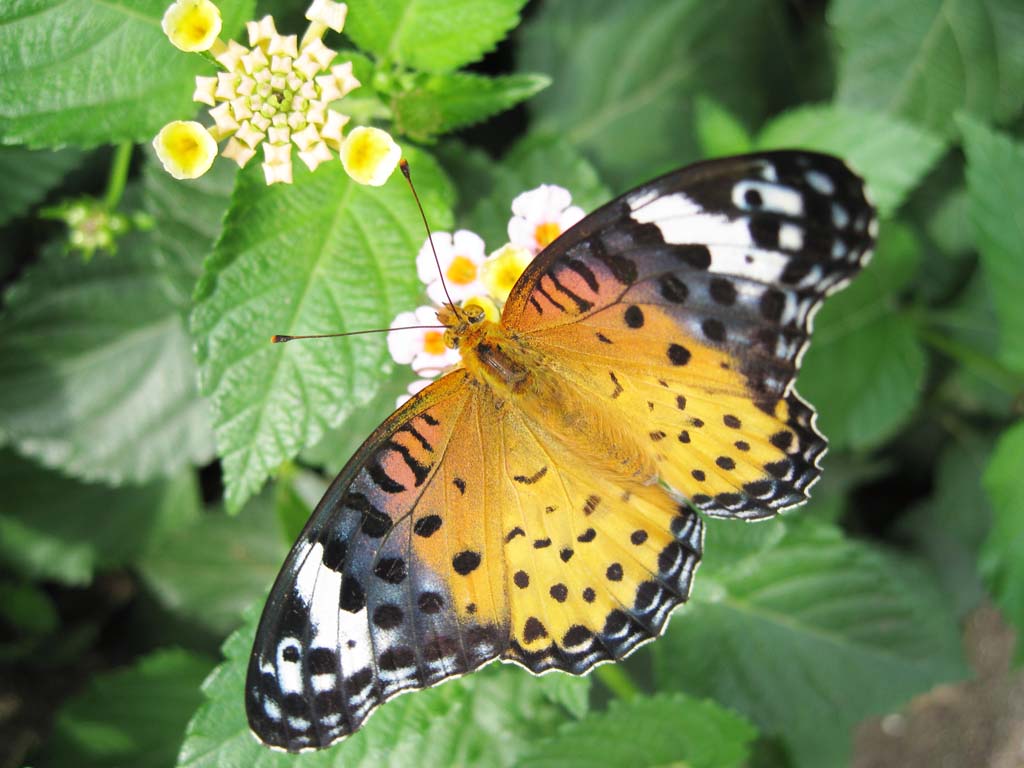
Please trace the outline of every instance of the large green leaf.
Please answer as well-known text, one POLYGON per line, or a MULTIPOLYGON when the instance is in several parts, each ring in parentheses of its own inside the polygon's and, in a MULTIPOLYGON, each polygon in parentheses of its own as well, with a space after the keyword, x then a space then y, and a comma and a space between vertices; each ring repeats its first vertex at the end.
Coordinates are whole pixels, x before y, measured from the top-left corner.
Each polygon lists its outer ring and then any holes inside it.
POLYGON ((999 320, 1001 361, 1016 370, 1024 372, 1024 300, 1024 263, 1021 256, 1021 246, 1024 241, 1024 218, 1020 215, 1024 207, 1024 146, 972 119, 964 118, 960 124, 963 132, 967 157, 967 180, 971 217, 984 272, 993 295, 999 320))
POLYGON ((97 676, 86 691, 69 700, 58 714, 53 732, 38 763, 42 766, 79 766, 83 768, 117 767, 129 765, 135 768, 160 768, 172 764, 180 745, 188 719, 201 701, 200 684, 213 666, 212 660, 180 650, 163 649, 142 658, 130 668, 97 676))
POLYGON ((798 767, 845 766, 851 728, 867 715, 888 711, 937 683, 962 677, 966 672, 960 654, 959 632, 950 608, 927 581, 898 558, 844 538, 832 527, 807 522, 792 529, 778 545, 732 562, 729 569, 700 575, 689 609, 674 619, 666 636, 653 646, 658 687, 708 696, 747 715, 767 735, 778 735, 784 742, 798 767))
MULTIPOLYGON (((320 752, 292 755, 269 751, 254 740, 246 724, 242 689, 257 615, 253 613, 246 625, 230 637, 223 646, 226 659, 203 684, 207 699, 190 722, 178 765, 183 767, 226 766, 265 768, 290 765, 355 768, 400 768, 410 765, 439 765, 510 766, 525 752, 531 739, 549 735, 566 716, 564 709, 556 704, 566 696, 561 686, 537 680, 521 669, 496 665, 430 690, 406 694, 382 706, 361 730, 337 746, 320 752)), ((588 679, 572 681, 578 690, 589 687, 588 679)))
MULTIPOLYGON (((191 100, 196 74, 212 74, 215 68, 200 56, 176 50, 161 30, 160 22, 169 0, 122 0, 116 3, 87 0, 15 0, 0 5, 0 108, 0 144, 24 143, 33 147, 71 145, 85 147, 124 141, 149 142, 166 121, 191 118, 198 108, 191 100)), ((223 38, 229 37, 252 12, 253 0, 219 0, 224 22, 223 38)))
POLYGON ((918 244, 911 232, 897 224, 883 222, 877 252, 868 267, 841 293, 828 299, 815 320, 815 330, 798 379, 798 389, 819 411, 821 428, 835 447, 865 449, 877 444, 891 436, 910 415, 919 401, 926 367, 926 356, 918 341, 912 321, 898 310, 897 296, 913 275, 919 260, 918 244))
POLYGON ((239 626, 244 608, 265 597, 287 553, 288 547, 282 535, 270 494, 265 493, 249 501, 238 516, 230 516, 222 512, 209 512, 164 537, 158 547, 139 564, 142 576, 164 605, 177 613, 195 619, 222 636, 239 626))
MULTIPOLYGON (((208 406, 198 395, 191 340, 185 324, 190 279, 173 281, 173 272, 156 244, 170 222, 160 219, 156 233, 137 233, 120 240, 117 255, 102 254, 87 264, 52 248, 42 262, 27 270, 7 294, 7 309, 0 323, 0 377, 4 391, 0 403, 0 423, 19 452, 80 478, 118 483, 138 482, 175 473, 188 463, 205 463, 214 453, 208 406)), ((188 239, 179 227, 174 235, 197 250, 190 256, 196 261, 209 246, 208 236, 198 232, 188 239)), ((198 201, 185 191, 177 197, 186 207, 195 201, 207 210, 223 210, 224 200, 205 197, 198 201)))
POLYGON ((982 118, 1006 119, 1021 109, 1019 95, 1024 86, 1024 49, 1019 45, 1024 27, 1024 6, 1017 0, 892 0, 882 3, 871 0, 837 0, 829 7, 829 22, 834 28, 841 49, 837 98, 846 105, 866 107, 899 114, 946 136, 953 132, 953 112, 963 108, 982 118))
POLYGON ((400 133, 418 141, 428 141, 441 134, 476 123, 508 109, 538 93, 550 84, 550 79, 543 75, 521 74, 493 77, 467 72, 439 74, 419 74, 409 86, 393 94, 390 100, 395 129, 400 133))
POLYGON ((56 151, 34 151, 19 147, 2 147, 0 151, 0 176, 4 181, 0 191, 0 225, 25 212, 32 205, 40 201, 48 191, 60 183, 65 174, 82 160, 82 153, 71 149, 56 151))
POLYGON ((381 59, 428 72, 446 72, 475 61, 494 48, 510 29, 518 23, 520 11, 526 0, 350 0, 345 32, 357 45, 381 59))
POLYGON ((143 486, 115 489, 102 485, 81 483, 50 472, 6 452, 0 462, 0 483, 5 490, 0 509, 0 562, 30 578, 46 578, 74 585, 88 585, 95 570, 138 562, 155 542, 161 540, 168 532, 186 524, 198 515, 198 492, 191 474, 182 475, 171 481, 155 481, 143 486))
POLYGON ((638 698, 628 702, 613 701, 606 712, 594 712, 584 719, 564 726, 551 738, 534 741, 526 755, 517 765, 523 768, 586 768, 599 765, 607 768, 679 765, 691 768, 726 768, 743 766, 749 754, 749 746, 757 731, 743 718, 708 701, 700 701, 677 693, 638 698))
MULTIPOLYGON (((218 450, 223 462, 226 498, 229 511, 237 511, 275 468, 371 399, 391 366, 383 334, 271 345, 271 335, 336 332, 386 328, 398 312, 414 308, 422 292, 413 262, 425 235, 413 200, 400 173, 379 189, 356 184, 336 165, 322 166, 315 175, 297 168, 294 186, 266 186, 258 167, 240 175, 221 239, 206 265, 197 293, 192 325, 201 369, 201 387, 212 399, 218 450)), ((440 231, 450 227, 451 190, 439 169, 426 152, 406 150, 429 221, 440 231)))
POLYGON ((818 105, 798 108, 773 119, 762 130, 757 139, 759 148, 805 148, 834 154, 843 158, 867 180, 869 194, 883 218, 890 216, 938 159, 945 147, 945 142, 922 129, 890 115, 835 105, 818 105))
MULTIPOLYGON (((981 569, 993 596, 1007 618, 1020 632, 1024 627, 1024 483, 1021 476, 1022 458, 1024 454, 1024 422, 1019 422, 1001 436, 984 475, 984 486, 993 509, 993 525, 982 551, 981 569)), ((1016 657, 1018 664, 1024 659, 1024 648, 1018 643, 1016 657)))
POLYGON ((561 135, 591 158, 613 188, 621 191, 652 176, 698 159, 699 149, 693 124, 694 99, 705 92, 749 126, 764 117, 779 99, 791 95, 797 69, 806 70, 806 59, 794 64, 797 50, 779 4, 762 0, 725 0, 711 3, 700 0, 635 0, 626 4, 615 0, 561 0, 544 4, 523 28, 520 71, 547 73, 554 84, 530 102, 537 130, 561 135))

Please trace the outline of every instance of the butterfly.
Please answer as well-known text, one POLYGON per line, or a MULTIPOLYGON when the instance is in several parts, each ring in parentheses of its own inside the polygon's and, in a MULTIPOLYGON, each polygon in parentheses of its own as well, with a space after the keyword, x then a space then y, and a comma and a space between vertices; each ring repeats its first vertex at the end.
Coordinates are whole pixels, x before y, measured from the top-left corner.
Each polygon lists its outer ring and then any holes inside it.
POLYGON ((861 180, 835 157, 800 151, 778 151, 711 160, 675 171, 626 193, 579 221, 539 254, 518 280, 496 324, 481 313, 448 305, 437 314, 463 363, 415 396, 376 428, 330 486, 284 563, 261 616, 248 669, 245 698, 250 728, 265 744, 295 752, 327 746, 356 731, 379 705, 404 691, 430 686, 499 659, 539 673, 554 669, 581 675, 600 662, 619 660, 662 632, 673 609, 687 599, 703 547, 702 515, 747 520, 765 519, 806 500, 826 447, 812 408, 793 390, 815 312, 826 296, 846 284, 868 260, 878 225, 861 180))

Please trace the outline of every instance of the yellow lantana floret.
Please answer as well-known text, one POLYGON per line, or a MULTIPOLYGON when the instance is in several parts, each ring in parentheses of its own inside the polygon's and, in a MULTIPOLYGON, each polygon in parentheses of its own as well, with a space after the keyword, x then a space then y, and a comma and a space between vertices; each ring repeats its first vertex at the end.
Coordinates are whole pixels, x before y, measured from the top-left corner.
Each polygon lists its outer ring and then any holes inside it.
POLYGON ((181 50, 188 52, 206 51, 213 46, 221 30, 222 22, 219 9, 209 0, 176 0, 165 12, 161 24, 163 31, 174 45, 181 50))
POLYGON ((509 243, 496 251, 488 257, 483 266, 482 280, 490 294, 502 302, 507 301, 509 294, 521 275, 532 260, 533 254, 526 249, 515 246, 509 243))
POLYGON ((346 136, 340 148, 341 161, 347 173, 358 183, 374 186, 382 186, 394 171, 401 157, 401 149, 388 133, 380 129, 369 127, 357 127, 346 136))
POLYGON ((166 171, 178 179, 194 179, 204 174, 211 166, 217 154, 217 143, 207 130, 198 122, 190 121, 175 121, 165 125, 153 141, 154 148, 166 171))

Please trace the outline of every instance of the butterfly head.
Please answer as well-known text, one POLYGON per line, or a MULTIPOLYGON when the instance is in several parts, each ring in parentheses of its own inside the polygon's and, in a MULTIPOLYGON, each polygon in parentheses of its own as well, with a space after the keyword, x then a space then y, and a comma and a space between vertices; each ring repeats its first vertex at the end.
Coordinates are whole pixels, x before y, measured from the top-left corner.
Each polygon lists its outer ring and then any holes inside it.
POLYGON ((438 321, 445 326, 444 341, 449 348, 458 349, 461 343, 475 328, 479 328, 485 320, 485 312, 480 306, 470 303, 463 307, 457 307, 447 302, 437 312, 438 321))

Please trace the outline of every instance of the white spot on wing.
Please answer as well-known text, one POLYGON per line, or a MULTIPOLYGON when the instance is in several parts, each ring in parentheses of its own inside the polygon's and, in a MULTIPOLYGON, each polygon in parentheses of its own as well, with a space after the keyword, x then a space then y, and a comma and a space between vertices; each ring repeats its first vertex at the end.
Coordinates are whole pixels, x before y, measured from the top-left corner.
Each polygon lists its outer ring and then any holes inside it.
POLYGON ((633 212, 645 206, 658 197, 658 192, 654 189, 650 189, 646 191, 634 193, 627 197, 627 202, 633 212))
POLYGON ((748 246, 752 244, 748 225, 745 219, 730 220, 726 215, 709 213, 693 200, 680 191, 654 200, 633 212, 632 218, 641 224, 653 223, 660 231, 666 243, 682 245, 698 243, 748 246))
POLYGON ((797 191, 789 187, 781 185, 750 180, 744 180, 734 185, 732 193, 732 202, 741 210, 755 209, 793 217, 803 216, 804 212, 803 196, 797 191), (752 206, 747 203, 746 196, 749 191, 755 191, 761 196, 761 203, 757 206, 752 206))
POLYGON ((336 686, 337 679, 335 674, 327 673, 314 675, 311 677, 311 681, 313 690, 318 693, 320 692, 333 690, 336 686))
POLYGON ((822 172, 815 170, 808 170, 805 174, 805 179, 812 188, 822 194, 832 196, 836 190, 830 177, 822 172))
POLYGON ((718 246, 711 246, 709 250, 711 257, 710 272, 720 274, 737 276, 767 284, 777 283, 788 261, 788 257, 776 251, 718 246), (752 261, 747 262, 747 256, 753 256, 752 261))
POLYGON ((301 657, 302 647, 298 640, 292 637, 286 637, 281 640, 277 649, 277 675, 281 691, 286 694, 293 693, 300 693, 304 690, 301 673, 301 657), (285 651, 293 647, 298 653, 297 659, 293 661, 285 660, 285 651))
POLYGON ((779 235, 779 246, 790 251, 802 251, 804 240, 802 227, 791 223, 785 223, 780 226, 779 235))

